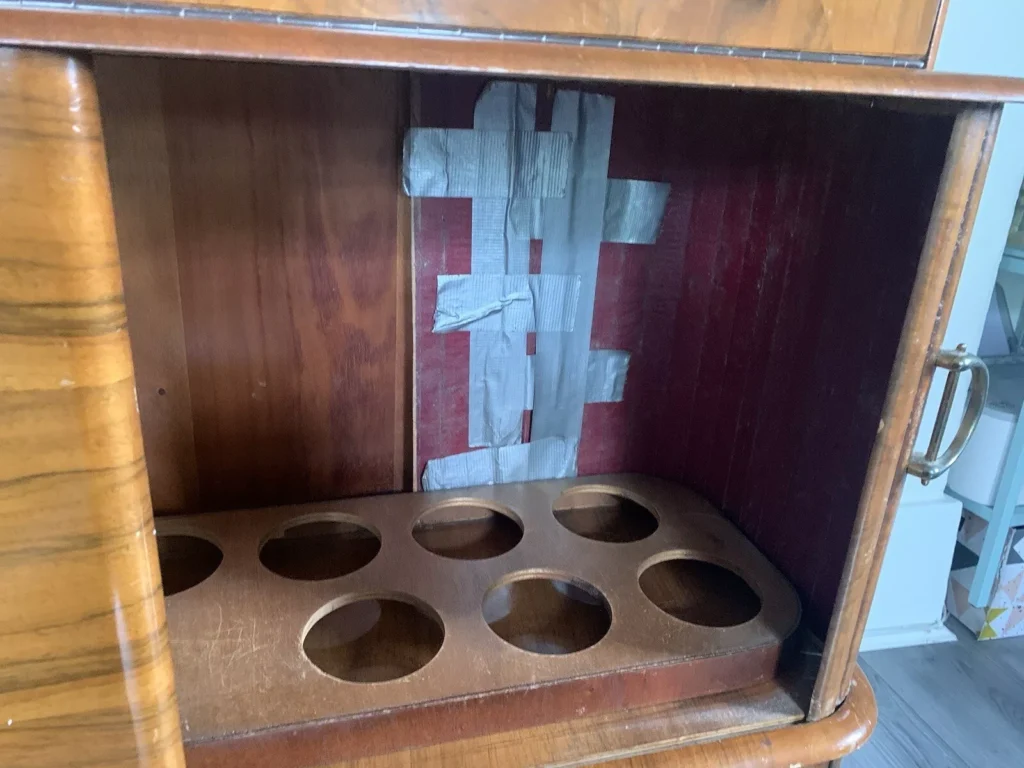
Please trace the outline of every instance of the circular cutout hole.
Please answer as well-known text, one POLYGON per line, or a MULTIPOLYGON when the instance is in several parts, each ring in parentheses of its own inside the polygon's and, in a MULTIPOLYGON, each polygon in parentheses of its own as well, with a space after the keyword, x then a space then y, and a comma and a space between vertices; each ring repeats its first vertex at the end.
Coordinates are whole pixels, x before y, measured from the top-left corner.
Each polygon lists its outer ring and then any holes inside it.
POLYGON ((343 515, 292 523, 267 540, 260 549, 259 558, 263 565, 271 571, 286 578, 300 580, 323 580, 347 575, 368 564, 380 550, 381 544, 379 535, 363 523, 343 515))
POLYGON ((602 542, 623 543, 641 540, 653 534, 658 526, 658 519, 647 507, 633 499, 610 490, 584 488, 566 491, 556 500, 553 509, 556 520, 564 527, 581 537, 602 542))
POLYGON ((160 571, 165 598, 174 595, 196 586, 211 576, 219 566, 223 559, 223 555, 219 547, 207 540, 196 536, 177 534, 159 535, 156 536, 160 571))
POLYGON ((516 546, 523 537, 523 525, 510 511, 472 501, 455 501, 435 507, 425 512, 417 519, 412 532, 414 539, 425 549, 442 557, 465 560, 487 559, 506 553, 516 546))
POLYGON ((663 560, 644 569, 639 578, 640 587, 649 600, 663 611, 676 618, 689 623, 713 627, 729 627, 741 624, 752 619, 761 611, 761 600, 744 579, 729 569, 706 561, 682 557, 663 560))
POLYGON ((611 623, 611 611, 605 598, 595 587, 578 580, 569 581, 553 577, 530 575, 499 583, 488 591, 483 602, 483 615, 490 628, 505 641, 523 650, 543 654, 565 654, 577 652, 596 644, 607 632, 611 623))
POLYGON ((430 609, 410 597, 361 598, 334 608, 315 621, 304 638, 303 649, 310 661, 326 674, 348 682, 371 683, 392 680, 406 676, 425 666, 439 651, 444 638, 444 629, 440 617, 430 609))

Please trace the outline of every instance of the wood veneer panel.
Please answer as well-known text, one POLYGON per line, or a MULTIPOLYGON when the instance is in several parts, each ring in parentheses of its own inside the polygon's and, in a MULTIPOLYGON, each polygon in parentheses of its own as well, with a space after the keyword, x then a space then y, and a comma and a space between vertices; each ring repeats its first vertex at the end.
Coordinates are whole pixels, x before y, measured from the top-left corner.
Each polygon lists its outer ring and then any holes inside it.
POLYGON ((530 0, 508 3, 480 0, 436 0, 428 4, 409 0, 190 0, 157 0, 157 4, 181 7, 217 7, 335 18, 619 38, 623 37, 694 44, 924 57, 937 13, 938 0, 901 0, 897 2, 864 2, 860 0, 776 0, 770 3, 739 0, 684 0, 670 4, 653 0, 588 0, 584 2, 530 0))
POLYGON ((747 734, 700 744, 689 745, 677 751, 664 751, 623 761, 622 768, 658 768, 681 765, 708 768, 726 765, 772 768, 791 768, 795 765, 837 765, 841 759, 864 745, 874 729, 878 718, 877 706, 869 681, 858 667, 854 672, 850 696, 832 713, 820 721, 781 728, 758 734, 747 734))
POLYGON ((0 440, 0 713, 0 755, 5 766, 184 766, 134 385, 110 197, 95 88, 89 67, 81 61, 49 53, 0 49, 0 440))
POLYGON ((906 472, 934 372, 933 357, 942 343, 952 305, 980 199, 1002 111, 999 106, 965 109, 957 118, 944 163, 921 260, 918 267, 880 422, 879 436, 872 453, 842 575, 836 608, 831 622, 822 671, 816 686, 810 717, 826 717, 846 695, 856 667, 856 657, 906 476, 906 472))
POLYGON ((300 24, 222 18, 143 15, 118 11, 108 12, 91 5, 70 11, 0 7, 0 43, 42 47, 272 61, 343 64, 425 70, 440 70, 573 79, 703 85, 712 87, 898 96, 928 99, 976 101, 1017 101, 1024 98, 1024 85, 1016 79, 925 72, 889 67, 763 59, 759 56, 745 57, 685 53, 499 39, 477 39, 460 35, 410 37, 404 34, 370 33, 300 24))
MULTIPOLYGON (((143 61, 140 74, 158 69, 151 83, 158 93, 130 110, 111 107, 109 121, 116 124, 115 171, 125 159, 145 153, 152 165, 117 180, 121 231, 145 231, 155 218, 173 215, 172 230, 164 225, 137 259, 175 276, 148 284, 129 270, 127 290, 132 307, 141 307, 174 306, 179 277, 183 346, 168 369, 183 382, 182 353, 187 370, 198 492, 192 510, 302 501, 401 489, 407 485, 408 355, 404 318, 406 238, 400 238, 399 164, 404 78, 398 73, 163 60, 157 66, 143 61), (166 162, 166 187, 146 186, 166 162), (155 134, 167 142, 164 157, 155 134)), ((149 392, 140 401, 143 422, 155 446, 174 445, 185 430, 161 414, 173 387, 161 384, 167 395, 149 392)), ((160 324, 134 337, 141 362, 160 353, 173 339, 173 320, 161 314, 160 324)), ((191 457, 163 448, 153 452, 154 472, 184 472, 191 457)), ((182 509, 177 497, 167 495, 161 509, 182 509)), ((138 62, 126 59, 110 68, 133 68, 138 62)))
MULTIPOLYGON (((675 749, 683 745, 784 727, 803 719, 802 701, 806 701, 813 672, 795 670, 793 674, 744 690, 652 707, 624 710, 602 715, 586 715, 557 723, 518 730, 501 730, 492 734, 394 751, 330 764, 335 768, 437 768, 456 765, 485 766, 489 768, 533 768, 539 765, 617 764, 634 756, 675 749)), ((267 767, 274 765, 275 755, 268 749, 267 767)))
POLYGON ((157 510, 197 508, 200 501, 179 278, 164 117, 161 104, 160 61, 101 56, 95 60, 97 83, 108 149, 107 154, 124 279, 143 436, 153 506, 157 510))

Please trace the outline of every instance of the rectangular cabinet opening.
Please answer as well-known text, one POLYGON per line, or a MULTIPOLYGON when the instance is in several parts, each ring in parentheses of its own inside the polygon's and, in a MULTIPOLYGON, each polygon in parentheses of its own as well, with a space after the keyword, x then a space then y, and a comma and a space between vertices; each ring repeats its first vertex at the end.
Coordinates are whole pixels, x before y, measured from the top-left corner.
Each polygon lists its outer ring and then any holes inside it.
POLYGON ((580 759, 775 727, 805 718, 843 573, 956 114, 954 107, 907 101, 241 63, 98 57, 96 67, 178 697, 190 765, 250 764, 271 754, 274 765, 312 765, 461 740, 484 755, 487 735, 516 728, 538 736, 538 761, 580 759), (552 723, 575 721, 573 738, 553 736, 552 723))

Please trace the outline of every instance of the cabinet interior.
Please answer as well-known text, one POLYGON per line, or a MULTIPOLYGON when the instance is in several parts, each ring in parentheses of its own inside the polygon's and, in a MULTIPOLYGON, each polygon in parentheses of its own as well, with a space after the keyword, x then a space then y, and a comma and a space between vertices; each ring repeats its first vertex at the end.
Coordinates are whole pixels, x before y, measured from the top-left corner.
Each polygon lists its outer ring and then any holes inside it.
MULTIPOLYGON (((401 187, 403 137, 410 126, 469 128, 485 77, 380 70, 97 56, 97 72, 151 493, 157 515, 235 510, 417 489, 426 460, 468 450, 460 409, 465 407, 464 340, 434 334, 419 319, 434 274, 469 272, 470 200, 407 198, 401 187), (431 388, 415 386, 426 355, 442 364, 431 388)), ((600 345, 632 352, 625 399, 587 406, 579 455, 580 475, 629 472, 682 482, 721 509, 797 589, 808 629, 822 638, 827 631, 950 136, 954 111, 907 101, 578 82, 570 86, 616 96, 609 174, 672 184, 659 238, 653 245, 602 244, 593 336, 600 345)), ((538 84, 538 130, 544 130, 557 82, 538 84)))

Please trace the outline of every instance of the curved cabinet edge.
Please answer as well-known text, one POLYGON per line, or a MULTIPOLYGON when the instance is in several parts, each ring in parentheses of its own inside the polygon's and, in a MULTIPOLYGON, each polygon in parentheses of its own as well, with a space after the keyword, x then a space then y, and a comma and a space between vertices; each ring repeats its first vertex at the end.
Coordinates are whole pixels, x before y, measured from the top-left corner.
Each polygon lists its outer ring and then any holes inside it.
POLYGON ((787 768, 796 765, 825 764, 849 755, 867 742, 877 722, 877 707, 873 691, 863 671, 858 666, 854 674, 849 695, 833 714, 815 722, 806 722, 769 731, 749 734, 638 757, 614 764, 623 768, 658 768, 681 765, 691 768, 787 768))
POLYGON ((0 48, 0 521, 0 680, 0 762, 5 766, 184 766, 184 761, 122 292, 110 194, 94 81, 88 63, 59 53, 0 48))

